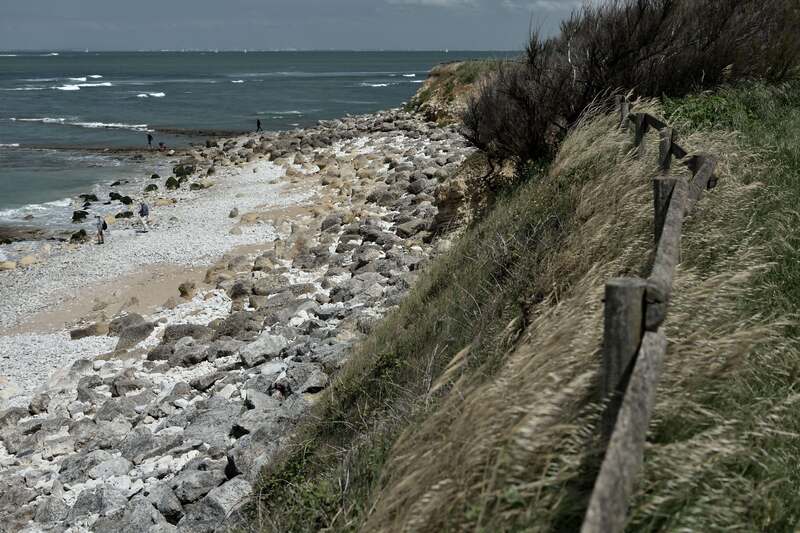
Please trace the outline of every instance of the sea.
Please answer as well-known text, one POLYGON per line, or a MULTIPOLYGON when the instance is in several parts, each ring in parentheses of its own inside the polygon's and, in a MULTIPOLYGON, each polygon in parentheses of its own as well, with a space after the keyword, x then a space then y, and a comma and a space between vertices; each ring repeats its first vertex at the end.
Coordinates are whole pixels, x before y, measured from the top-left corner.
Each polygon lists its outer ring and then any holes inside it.
POLYGON ((439 63, 479 58, 508 57, 508 52, 254 52, 250 51, 204 52, 93 52, 57 51, 23 52, 0 52, 0 222, 41 224, 49 221, 62 222, 71 213, 70 206, 76 194, 88 193, 115 180, 147 175, 157 170, 149 159, 141 160, 130 155, 146 149, 148 133, 168 148, 185 147, 215 134, 236 134, 254 130, 258 119, 265 130, 283 130, 316 125, 318 120, 372 112, 402 105, 418 90, 431 68, 439 63))

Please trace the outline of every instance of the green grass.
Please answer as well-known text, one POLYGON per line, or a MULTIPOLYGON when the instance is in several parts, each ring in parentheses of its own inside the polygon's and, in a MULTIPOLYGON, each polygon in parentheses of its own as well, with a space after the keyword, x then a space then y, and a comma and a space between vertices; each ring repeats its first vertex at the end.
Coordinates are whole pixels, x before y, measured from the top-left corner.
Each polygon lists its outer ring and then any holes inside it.
POLYGON ((483 75, 496 69, 499 63, 497 60, 476 60, 464 62, 456 69, 455 76, 457 81, 461 84, 472 84, 478 81, 483 75))
MULTIPOLYGON (((796 214, 800 204, 800 83, 795 82, 776 87, 753 83, 677 100, 665 100, 665 110, 671 121, 691 130, 725 130, 741 132, 744 149, 754 150, 766 161, 767 167, 758 172, 747 173, 742 177, 747 181, 764 183, 768 188, 761 197, 754 217, 771 231, 766 238, 772 245, 772 259, 776 264, 761 282, 766 293, 753 302, 755 311, 796 315, 800 309, 800 232, 783 233, 789 215, 796 221, 796 214)), ((799 331, 792 329, 792 335, 796 336, 799 331)))
MULTIPOLYGON (((366 339, 316 407, 313 419, 303 426, 293 444, 263 475, 252 510, 254 527, 266 531, 570 531, 578 528, 593 478, 597 411, 594 382, 602 325, 602 282, 615 275, 646 275, 650 245, 650 161, 630 159, 626 137, 611 128, 612 119, 598 119, 571 134, 548 170, 537 170, 501 194, 490 210, 429 267, 403 304, 366 339)), ((676 128, 685 148, 712 152, 720 158, 720 186, 705 196, 685 226, 682 259, 666 329, 670 345, 651 427, 641 484, 632 502, 628 531, 795 531, 800 523, 800 361, 795 323, 800 305, 800 242, 796 231, 800 189, 800 93, 797 85, 774 88, 753 84, 671 101, 651 112, 664 115, 676 128)))
POLYGON ((743 183, 758 186, 756 198, 744 214, 748 227, 758 229, 754 245, 764 247, 764 260, 771 265, 751 280, 746 295, 739 300, 732 320, 779 324, 774 339, 766 331, 730 374, 694 392, 696 406, 713 413, 713 417, 695 417, 675 411, 653 427, 653 442, 665 443, 685 441, 704 432, 722 420, 734 427, 740 453, 720 454, 722 460, 712 470, 698 474, 695 482, 656 509, 649 508, 634 518, 630 531, 669 531, 687 523, 701 523, 707 532, 735 526, 748 531, 796 531, 800 524, 800 410, 796 407, 800 373, 797 318, 800 314, 800 235, 796 231, 800 201, 800 85, 794 83, 776 87, 752 83, 676 100, 665 100, 665 114, 678 131, 715 133, 737 131, 739 156, 730 169, 743 183), (719 500, 726 501, 730 509, 720 509, 719 516, 692 516, 710 492, 719 500))

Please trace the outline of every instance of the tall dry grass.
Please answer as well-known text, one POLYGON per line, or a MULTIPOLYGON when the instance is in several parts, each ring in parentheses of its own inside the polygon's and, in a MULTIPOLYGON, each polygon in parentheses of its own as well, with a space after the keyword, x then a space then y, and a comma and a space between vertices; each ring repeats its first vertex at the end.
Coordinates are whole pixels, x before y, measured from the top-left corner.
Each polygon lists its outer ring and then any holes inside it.
MULTIPOLYGON (((586 273, 569 289, 537 306, 519 343, 510 350, 496 376, 453 372, 452 365, 464 364, 459 355, 439 381, 450 380, 448 397, 420 426, 409 427, 393 447, 364 530, 371 531, 537 531, 570 530, 578 528, 598 458, 596 384, 602 326, 602 291, 606 279, 623 274, 640 274, 650 248, 651 201, 649 181, 655 167, 655 146, 641 161, 626 157, 627 138, 612 128, 612 120, 602 118, 591 121, 566 139, 552 168, 553 175, 585 172, 587 166, 595 167, 597 177, 580 187, 579 223, 545 268, 556 272, 577 269, 586 273)), ((702 135, 680 141, 689 149, 721 155, 720 187, 703 198, 687 227, 667 330, 670 342, 652 430, 667 442, 651 442, 647 449, 645 478, 631 514, 632 530, 659 524, 659 515, 675 507, 681 513, 666 519, 672 527, 703 531, 740 527, 749 530, 746 482, 719 475, 719 463, 735 461, 743 454, 767 451, 747 449, 756 432, 768 430, 770 416, 794 406, 798 398, 785 398, 752 425, 748 413, 716 414, 705 399, 746 375, 749 358, 760 357, 759 365, 787 354, 790 347, 781 335, 781 321, 742 316, 740 302, 752 294, 752 279, 767 266, 760 228, 749 223, 759 185, 746 185, 729 170, 756 163, 737 151, 735 137, 702 135)))
MULTIPOLYGON (((602 330, 602 296, 605 280, 618 275, 647 275, 652 247, 651 179, 656 169, 657 139, 650 135, 642 159, 630 154, 630 137, 616 129, 614 117, 592 114, 565 139, 546 179, 530 180, 507 195, 426 272, 404 304, 371 334, 326 394, 282 461, 268 468, 258 489, 253 523, 263 531, 570 531, 578 529, 599 461, 597 381, 602 330)), ((670 342, 647 446, 642 482, 631 506, 629 529, 639 531, 792 530, 800 511, 790 508, 799 487, 800 423, 791 376, 800 376, 798 348, 784 330, 793 317, 759 310, 749 301, 771 294, 765 287, 779 225, 789 217, 758 215, 767 191, 752 177, 764 174, 764 157, 732 133, 703 132, 678 140, 690 152, 704 151, 719 156, 719 186, 702 197, 685 226, 681 264, 675 278, 674 299, 666 325, 670 342)), ((640 100, 635 109, 661 115, 658 104, 640 100)))

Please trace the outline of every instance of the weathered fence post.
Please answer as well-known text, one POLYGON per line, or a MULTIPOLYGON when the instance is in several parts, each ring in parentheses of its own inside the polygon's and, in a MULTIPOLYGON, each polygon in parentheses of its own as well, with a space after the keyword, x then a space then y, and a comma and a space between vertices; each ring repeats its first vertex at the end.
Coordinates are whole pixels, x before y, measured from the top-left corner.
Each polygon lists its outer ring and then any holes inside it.
POLYGON ((635 138, 634 142, 637 156, 640 156, 644 151, 644 135, 647 133, 648 125, 646 118, 646 114, 642 113, 638 113, 634 115, 635 119, 635 138))
POLYGON ((674 130, 668 127, 660 130, 659 159, 659 169, 663 172, 670 170, 672 155, 672 146, 675 137, 674 130))
POLYGON ((640 344, 644 331, 645 281, 639 278, 616 278, 607 282, 605 289, 604 330, 601 388, 602 400, 609 400, 602 422, 602 436, 606 441, 611 435, 621 402, 622 393, 627 383, 627 377, 640 344))
POLYGON ((663 332, 648 332, 643 337, 637 359, 633 367, 615 428, 598 474, 580 533, 620 533, 624 531, 629 501, 634 493, 638 475, 642 468, 643 456, 647 432, 655 399, 655 395, 667 346, 666 338, 663 332))
POLYGON ((623 131, 627 131, 628 123, 628 116, 630 112, 630 104, 625 97, 619 95, 616 97, 617 105, 619 109, 619 126, 623 131))
POLYGON ((657 246, 661 237, 670 201, 678 178, 670 176, 656 176, 653 180, 654 218, 654 239, 657 246))

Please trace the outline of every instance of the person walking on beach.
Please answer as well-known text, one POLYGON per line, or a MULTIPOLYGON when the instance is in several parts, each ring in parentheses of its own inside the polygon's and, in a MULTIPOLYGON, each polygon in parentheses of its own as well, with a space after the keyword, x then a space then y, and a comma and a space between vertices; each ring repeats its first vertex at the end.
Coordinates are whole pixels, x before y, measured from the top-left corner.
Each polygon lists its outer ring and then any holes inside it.
POLYGON ((100 217, 102 216, 97 215, 95 224, 97 233, 96 234, 97 244, 104 244, 104 230, 107 229, 107 223, 100 217))
POLYGON ((147 233, 149 230, 148 224, 149 214, 149 206, 143 201, 141 201, 139 206, 138 215, 140 221, 143 227, 143 232, 147 233))
POLYGON ((148 148, 152 149, 153 138, 152 134, 148 133, 147 136, 148 148))
POLYGON ((260 119, 257 119, 257 127, 256 132, 260 132, 263 131, 260 119))

